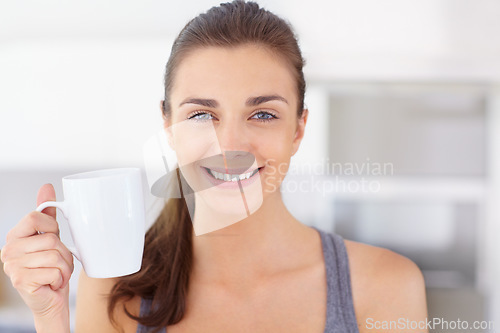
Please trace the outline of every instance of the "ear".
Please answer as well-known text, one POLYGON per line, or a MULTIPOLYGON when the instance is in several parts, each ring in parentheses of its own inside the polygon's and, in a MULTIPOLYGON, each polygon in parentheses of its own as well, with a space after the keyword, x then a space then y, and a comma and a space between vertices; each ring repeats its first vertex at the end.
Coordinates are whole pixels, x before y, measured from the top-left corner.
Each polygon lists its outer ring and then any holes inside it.
POLYGON ((308 116, 308 109, 304 109, 302 115, 300 119, 298 119, 296 131, 292 146, 292 157, 296 153, 299 147, 305 132, 305 127, 307 122, 308 116))
POLYGON ((166 115, 164 105, 164 100, 161 100, 160 103, 160 109, 162 118, 164 122, 164 128, 166 128, 170 126, 170 120, 166 115))
POLYGON ((161 114, 163 121, 163 125, 167 138, 169 146, 173 149, 175 149, 174 147, 174 143, 173 136, 171 128, 172 123, 170 117, 167 117, 165 113, 164 104, 164 100, 160 101, 160 106, 161 114))

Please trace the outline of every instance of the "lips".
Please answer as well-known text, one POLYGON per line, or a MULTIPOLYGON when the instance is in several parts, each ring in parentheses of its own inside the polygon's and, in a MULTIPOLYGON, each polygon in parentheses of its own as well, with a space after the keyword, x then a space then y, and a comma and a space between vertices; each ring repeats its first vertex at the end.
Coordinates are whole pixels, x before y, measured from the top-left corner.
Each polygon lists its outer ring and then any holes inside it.
POLYGON ((207 167, 201 166, 206 170, 209 175, 218 180, 229 182, 237 182, 238 180, 242 181, 250 178, 254 176, 262 167, 257 168, 250 171, 246 168, 238 168, 228 169, 216 167, 207 167))
POLYGON ((248 167, 244 167, 234 168, 236 167, 226 169, 225 167, 205 166, 201 166, 212 171, 219 172, 219 173, 236 174, 240 174, 253 171, 256 170, 249 170, 250 166, 248 167))
POLYGON ((226 181, 233 181, 233 182, 245 180, 253 176, 257 173, 259 169, 255 169, 252 171, 244 173, 240 173, 240 171, 238 170, 229 170, 228 168, 228 172, 219 172, 213 169, 204 167, 207 172, 213 177, 216 179, 226 181))

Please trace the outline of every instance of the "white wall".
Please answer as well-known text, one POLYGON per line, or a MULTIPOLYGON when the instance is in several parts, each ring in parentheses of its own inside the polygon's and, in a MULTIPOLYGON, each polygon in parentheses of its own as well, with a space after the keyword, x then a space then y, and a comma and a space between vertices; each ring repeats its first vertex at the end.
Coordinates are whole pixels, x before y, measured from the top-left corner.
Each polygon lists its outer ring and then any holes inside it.
POLYGON ((434 79, 441 80, 464 79, 482 80, 500 78, 500 43, 498 37, 500 30, 500 2, 495 0, 470 1, 466 0, 381 0, 377 1, 355 0, 348 1, 335 0, 329 1, 308 1, 306 6, 283 6, 282 10, 291 20, 298 30, 306 56, 309 60, 307 71, 311 77, 325 80, 333 78, 345 80, 367 79, 382 80, 425 80, 434 79))
POLYGON ((499 207, 500 197, 500 83, 491 88, 491 99, 488 111, 488 117, 487 121, 489 128, 489 161, 488 169, 489 173, 488 198, 486 209, 486 221, 482 234, 484 244, 482 248, 480 264, 481 264, 481 287, 490 295, 489 310, 490 317, 495 323, 497 328, 500 322, 500 287, 498 283, 500 280, 500 260, 498 255, 500 252, 500 244, 498 240, 500 233, 500 211, 499 207))
POLYGON ((1 49, 0 78, 0 89, 3 93, 0 100, 0 138, 1 146, 0 169, 20 168, 54 168, 69 167, 88 168, 106 165, 142 165, 142 145, 146 139, 162 126, 159 102, 163 97, 162 72, 169 53, 170 40, 153 39, 149 40, 81 40, 77 41, 61 40, 46 40, 12 43, 1 49))

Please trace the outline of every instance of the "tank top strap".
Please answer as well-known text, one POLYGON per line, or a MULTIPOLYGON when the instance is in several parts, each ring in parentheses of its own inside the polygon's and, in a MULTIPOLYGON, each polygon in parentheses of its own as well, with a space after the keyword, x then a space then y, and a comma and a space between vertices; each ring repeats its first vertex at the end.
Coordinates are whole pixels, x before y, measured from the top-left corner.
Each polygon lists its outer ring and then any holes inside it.
MULTIPOLYGON (((152 305, 152 299, 146 298, 141 298, 140 313, 140 317, 141 317, 149 313, 151 309, 152 305)), ((147 333, 151 332, 155 329, 151 327, 144 326, 139 323, 138 326, 136 333, 147 333)), ((166 333, 166 328, 164 328, 157 332, 160 333, 166 333)))
POLYGON ((338 234, 326 232, 317 228, 312 227, 318 231, 321 237, 327 281, 327 312, 325 328, 325 333, 335 332, 358 333, 359 331, 355 314, 352 296, 349 264, 347 251, 342 237, 338 234))

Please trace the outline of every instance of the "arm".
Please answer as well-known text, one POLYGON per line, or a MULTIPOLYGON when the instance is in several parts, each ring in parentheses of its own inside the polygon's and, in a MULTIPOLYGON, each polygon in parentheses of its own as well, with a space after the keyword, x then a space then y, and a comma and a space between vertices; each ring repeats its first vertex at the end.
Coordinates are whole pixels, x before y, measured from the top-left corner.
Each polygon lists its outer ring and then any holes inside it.
POLYGON ((140 298, 136 297, 125 303, 119 303, 115 310, 115 320, 121 327, 122 331, 113 326, 108 316, 107 305, 108 307, 107 296, 116 282, 116 279, 103 279, 89 278, 82 269, 79 278, 77 297, 75 331, 77 333, 93 332, 94 333, 106 333, 117 332, 134 333, 137 329, 137 322, 128 317, 122 309, 122 305, 126 305, 128 311, 135 315, 139 315, 140 302, 140 298))
MULTIPOLYGON (((68 333, 70 329, 69 323, 68 286, 69 280, 73 271, 73 258, 71 253, 59 239, 59 229, 57 221, 55 208, 51 207, 43 210, 43 212, 34 211, 25 216, 9 232, 6 239, 6 243, 1 252, 0 258, 3 263, 3 269, 22 298, 33 314, 36 331, 40 333, 68 333)), ((55 192, 51 184, 47 184, 41 187, 37 195, 37 206, 46 201, 55 201, 55 192)))
POLYGON ((386 333, 405 332, 418 332, 427 333, 428 331, 425 325, 427 318, 427 309, 424 279, 420 270, 417 265, 407 258, 389 250, 353 242, 346 241, 351 269, 351 274, 354 304, 360 333, 367 332, 382 332, 386 333))

